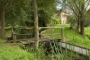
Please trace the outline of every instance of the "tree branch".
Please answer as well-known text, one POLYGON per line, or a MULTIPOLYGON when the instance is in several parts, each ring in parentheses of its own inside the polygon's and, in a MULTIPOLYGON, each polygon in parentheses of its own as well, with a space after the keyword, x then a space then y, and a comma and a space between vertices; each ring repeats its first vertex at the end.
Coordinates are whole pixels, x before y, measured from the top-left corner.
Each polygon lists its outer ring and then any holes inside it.
POLYGON ((80 9, 79 11, 79 7, 77 3, 79 3, 74 0, 74 4, 73 2, 75 8, 79 14, 80 9))
POLYGON ((69 3, 71 5, 68 5, 71 10, 73 11, 76 16, 78 16, 78 14, 74 8, 73 9, 73 5, 70 1, 69 3))
POLYGON ((14 0, 8 0, 8 1, 5 6, 5 10, 9 8, 13 1, 14 0))

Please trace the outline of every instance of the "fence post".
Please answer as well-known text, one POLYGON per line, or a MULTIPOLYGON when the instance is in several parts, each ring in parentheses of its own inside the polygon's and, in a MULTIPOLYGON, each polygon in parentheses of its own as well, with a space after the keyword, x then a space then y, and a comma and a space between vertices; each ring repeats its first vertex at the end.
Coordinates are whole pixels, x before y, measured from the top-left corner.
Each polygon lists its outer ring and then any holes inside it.
POLYGON ((15 29, 16 28, 12 27, 12 34, 14 44, 16 41, 16 36, 15 29))
POLYGON ((17 34, 13 33, 13 40, 15 44, 16 42, 16 35, 17 34))
POLYGON ((62 42, 65 42, 64 33, 64 28, 61 28, 61 38, 62 42))
MULTIPOLYGON (((67 22, 67 13, 63 12, 61 12, 61 24, 66 24, 67 22)), ((62 42, 65 42, 64 31, 64 27, 62 27, 61 30, 61 38, 62 42)))

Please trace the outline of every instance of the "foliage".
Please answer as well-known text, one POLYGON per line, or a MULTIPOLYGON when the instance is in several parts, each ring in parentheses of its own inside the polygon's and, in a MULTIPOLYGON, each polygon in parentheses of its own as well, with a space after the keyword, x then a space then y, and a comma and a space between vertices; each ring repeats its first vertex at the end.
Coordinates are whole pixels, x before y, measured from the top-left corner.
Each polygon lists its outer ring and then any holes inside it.
POLYGON ((53 18, 49 24, 49 25, 53 26, 54 25, 62 23, 61 22, 59 18, 55 19, 57 18, 53 18))
MULTIPOLYGON (((0 3, 1 1, 0 6, 1 4, 1 3, 5 5, 4 8, 6 9, 2 11, 5 11, 5 15, 0 15, 5 17, 1 19, 4 20, 4 19, 6 20, 2 22, 2 34, 1 34, 4 38, 4 32, 5 28, 4 30, 5 26, 4 25, 8 26, 6 25, 17 26, 15 25, 23 26, 28 26, 29 27, 34 26, 34 13, 33 12, 34 8, 33 4, 33 0, 9 0, 5 1, 7 0, 3 1, 1 0, 0 3)), ((47 26, 47 25, 50 21, 51 19, 51 15, 52 17, 54 10, 55 12, 56 7, 55 9, 56 4, 56 0, 50 0, 48 1, 44 0, 41 0, 37 1, 38 8, 39 22, 39 26, 47 26)))
POLYGON ((86 27, 85 30, 85 34, 90 40, 90 27, 86 27))
POLYGON ((37 13, 39 13, 39 26, 43 26, 46 27, 49 22, 50 22, 51 18, 50 14, 49 16, 48 13, 43 10, 41 10, 37 13))
POLYGON ((90 26, 90 16, 89 18, 90 14, 90 8, 85 16, 85 27, 86 27, 90 26))
MULTIPOLYGON (((20 0, 21 1, 16 1, 12 3, 15 3, 11 5, 13 6, 11 7, 6 15, 6 27, 8 24, 14 26, 18 25, 21 26, 25 26, 29 27, 34 26, 34 19, 33 6, 33 0, 31 0, 28 2, 29 3, 25 5, 25 2, 20 0), (18 2, 22 1, 21 2, 21 3, 18 2)), ((55 8, 56 4, 55 6, 55 0, 51 0, 45 3, 45 0, 41 1, 37 1, 38 7, 38 14, 39 22, 39 26, 45 26, 43 27, 47 26, 47 25, 50 21, 51 20, 51 16, 53 15, 55 8), (54 7, 49 7, 52 5, 54 7)), ((23 30, 22 32, 22 28, 19 32, 18 30, 18 33, 28 33, 26 32, 30 33, 32 32, 25 31, 23 30)))
MULTIPOLYGON (((27 17, 25 16, 27 16, 25 11, 24 10, 24 9, 27 4, 26 5, 25 0, 13 0, 13 1, 10 7, 6 12, 6 25, 9 24, 13 26, 17 25, 18 24, 19 25, 21 21, 23 21, 27 19, 27 17)), ((28 0, 28 2, 29 2, 29 1, 28 0)))
MULTIPOLYGON (((33 0, 27 1, 25 4, 25 1, 23 0, 24 1, 19 0, 21 1, 18 0, 15 0, 13 3, 11 8, 7 11, 6 18, 6 23, 9 24, 13 25, 11 24, 18 25, 16 24, 20 25, 29 26, 33 26, 34 24, 34 17, 33 13, 34 15, 33 10, 33 0), (26 4, 27 2, 29 4, 26 4)), ((43 24, 47 24, 50 20, 53 13, 54 13, 55 7, 56 6, 55 3, 57 1, 53 0, 46 1, 44 0, 41 0, 37 1, 38 5, 38 9, 39 21, 40 25, 38 26, 43 26, 43 24)))
POLYGON ((43 47, 44 44, 41 43, 36 51, 34 48, 35 47, 31 47, 27 46, 25 50, 29 53, 33 53, 36 59, 37 57, 37 60, 52 60, 51 56, 45 55, 45 49, 43 47))
POLYGON ((77 20, 76 20, 75 16, 70 15, 69 17, 68 15, 68 22, 70 25, 70 26, 74 28, 75 27, 76 27, 77 20))
POLYGON ((36 60, 33 54, 27 52, 23 50, 16 46, 12 46, 4 45, 0 45, 0 60, 36 60))
POLYGON ((18 34, 28 34, 30 35, 18 35, 17 38, 18 39, 29 39, 34 37, 34 29, 17 29, 14 31, 18 34))
POLYGON ((86 27, 85 30, 85 35, 90 35, 90 27, 86 27))
MULTIPOLYGON (((52 14, 53 15, 55 11, 55 8, 56 4, 55 6, 56 1, 54 0, 48 0, 50 1, 43 0, 39 0, 38 2, 37 0, 38 12, 39 24, 39 26, 45 26, 43 27, 47 26, 47 25, 50 21, 51 19, 52 14), (52 6, 52 7, 51 8, 51 6, 52 6)), ((31 18, 33 21, 34 19, 33 14, 32 13, 31 18)), ((33 13, 33 8, 32 11, 33 13)))

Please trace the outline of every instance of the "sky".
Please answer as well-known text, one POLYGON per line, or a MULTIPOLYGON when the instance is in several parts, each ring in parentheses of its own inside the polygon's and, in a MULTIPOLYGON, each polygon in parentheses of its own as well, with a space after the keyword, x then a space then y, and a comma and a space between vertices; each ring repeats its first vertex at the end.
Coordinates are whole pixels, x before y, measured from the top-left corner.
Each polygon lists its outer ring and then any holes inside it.
POLYGON ((62 8, 62 7, 59 3, 56 7, 58 10, 62 8))
MULTIPOLYGON (((62 4, 59 3, 59 5, 58 3, 56 7, 59 11, 62 7, 62 4)), ((90 9, 90 3, 87 8, 87 10, 90 9)), ((61 1, 63 0, 59 0, 61 1)))

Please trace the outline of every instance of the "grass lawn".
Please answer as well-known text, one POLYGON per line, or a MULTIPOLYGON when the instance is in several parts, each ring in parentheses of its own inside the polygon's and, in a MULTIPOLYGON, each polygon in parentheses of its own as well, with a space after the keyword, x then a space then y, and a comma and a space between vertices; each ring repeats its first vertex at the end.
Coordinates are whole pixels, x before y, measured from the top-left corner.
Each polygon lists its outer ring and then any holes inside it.
POLYGON ((36 60, 36 59, 32 53, 28 53, 28 52, 20 48, 17 44, 9 43, 4 43, 0 38, 0 60, 36 60))
MULTIPOLYGON (((73 30, 71 30, 68 28, 64 28, 64 33, 66 41, 66 42, 80 46, 88 48, 90 48, 90 38, 89 40, 86 36, 84 37, 79 34, 73 30)), ((54 38, 61 38, 61 31, 58 27, 58 29, 56 28, 54 29, 49 29, 45 31, 44 31, 41 33, 46 34, 47 37, 49 35, 47 34, 52 34, 51 37, 54 38), (57 34, 58 32, 58 36, 57 34)), ((85 33, 86 34, 90 35, 89 27, 88 29, 84 29, 86 30, 85 33)), ((46 35, 44 35, 44 36, 45 36, 46 35)))
POLYGON ((85 30, 85 35, 89 35, 90 37, 90 27, 86 27, 85 30))

